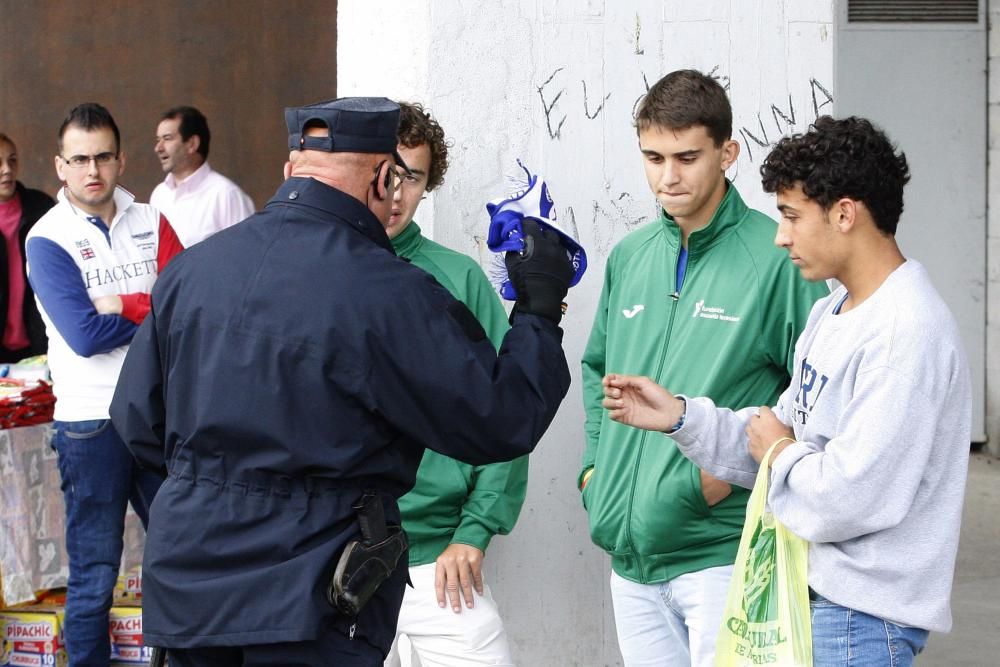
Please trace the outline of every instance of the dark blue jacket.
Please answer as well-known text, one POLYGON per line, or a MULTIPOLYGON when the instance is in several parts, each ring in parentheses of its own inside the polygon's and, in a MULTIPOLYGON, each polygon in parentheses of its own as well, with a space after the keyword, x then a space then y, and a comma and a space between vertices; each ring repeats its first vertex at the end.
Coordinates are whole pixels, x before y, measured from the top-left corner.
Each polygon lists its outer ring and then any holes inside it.
MULTIPOLYGON (((288 179, 263 211, 183 252, 160 277, 152 293, 152 311, 133 339, 110 410, 115 426, 142 465, 165 470, 168 476, 152 504, 143 571, 144 636, 150 645, 182 648, 311 640, 333 628, 345 631, 354 621, 337 615, 325 599, 325 589, 345 542, 359 535, 351 505, 367 487, 385 492, 388 516, 399 522, 395 500, 412 486, 424 446, 475 465, 512 459, 530 452, 547 428, 570 384, 558 326, 530 314, 516 317, 498 354, 470 312, 427 274, 396 256, 380 223, 360 201, 312 179, 288 179)), ((391 644, 406 577, 406 555, 392 578, 357 618, 356 632, 386 652, 391 644)))

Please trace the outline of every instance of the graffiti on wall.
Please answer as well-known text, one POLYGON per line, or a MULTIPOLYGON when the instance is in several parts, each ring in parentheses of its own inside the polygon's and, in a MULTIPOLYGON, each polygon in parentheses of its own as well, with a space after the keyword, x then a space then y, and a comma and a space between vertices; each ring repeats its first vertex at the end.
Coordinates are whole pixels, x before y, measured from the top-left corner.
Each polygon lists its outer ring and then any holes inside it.
MULTIPOLYGON (((749 113, 744 109, 735 108, 733 139, 741 144, 740 157, 731 174, 735 179, 741 170, 760 163, 781 137, 805 130, 818 116, 831 112, 834 99, 829 87, 816 77, 809 77, 805 82, 789 85, 790 92, 780 99, 762 101, 758 110, 749 113)), ((561 207, 561 222, 578 238, 585 238, 591 253, 605 256, 619 239, 650 219, 656 209, 655 203, 644 192, 640 195, 615 191, 606 186, 604 198, 590 200, 589 205, 570 203, 561 207), (579 237, 581 226, 584 236, 579 237)), ((609 112, 609 102, 618 91, 600 90, 602 82, 573 77, 565 65, 550 70, 535 88, 541 102, 540 107, 548 140, 559 143, 564 137, 564 133, 578 123, 588 123, 609 112)), ((644 71, 638 74, 641 92, 630 100, 630 121, 634 120, 640 104, 652 84, 644 71)), ((717 65, 707 71, 727 92, 731 91, 731 78, 717 65)), ((636 49, 643 50, 638 45, 639 30, 637 26, 636 49)))
MULTIPOLYGON (((796 131, 801 131, 816 118, 831 109, 834 98, 827 86, 815 78, 809 78, 807 98, 811 103, 811 113, 806 120, 801 112, 797 114, 792 94, 788 93, 787 100, 768 102, 749 119, 736 117, 734 138, 740 141, 744 149, 742 158, 752 163, 761 159, 780 137, 796 131)), ((535 87, 541 101, 541 108, 549 140, 561 140, 564 124, 574 115, 581 111, 583 120, 594 120, 600 115, 613 92, 606 92, 597 104, 588 90, 593 90, 593 83, 589 89, 586 79, 579 80, 582 88, 581 108, 574 109, 564 97, 569 90, 562 74, 566 68, 558 67, 552 71, 542 83, 535 87)), ((632 119, 636 114, 640 103, 651 85, 645 73, 641 73, 643 92, 634 99, 631 107, 632 119)), ((720 82, 725 90, 730 91, 730 77, 720 72, 718 64, 707 73, 720 82)))
MULTIPOLYGON (((781 137, 803 129, 798 123, 792 95, 789 93, 787 107, 782 108, 775 103, 771 103, 768 110, 756 114, 756 124, 750 126, 744 125, 738 129, 747 157, 752 164, 756 157, 761 158, 781 137), (774 131, 770 133, 768 127, 773 119, 774 131), (769 115, 767 122, 763 119, 769 115)), ((809 83, 812 112, 809 122, 813 121, 825 112, 825 107, 832 106, 833 97, 829 90, 815 78, 810 78, 809 83)))

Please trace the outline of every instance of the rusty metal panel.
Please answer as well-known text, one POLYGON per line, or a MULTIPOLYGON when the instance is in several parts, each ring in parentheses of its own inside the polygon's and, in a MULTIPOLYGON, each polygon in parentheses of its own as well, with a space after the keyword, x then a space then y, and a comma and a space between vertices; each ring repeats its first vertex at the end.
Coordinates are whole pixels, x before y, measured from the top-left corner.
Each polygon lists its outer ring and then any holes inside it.
POLYGON ((120 127, 127 168, 120 182, 144 202, 164 175, 152 149, 159 116, 173 105, 195 105, 206 115, 213 135, 209 160, 214 168, 237 182, 261 208, 279 184, 287 151, 282 108, 336 96, 336 2, 332 0, 212 0, 142 0, 99 3, 67 3, 56 0, 5 0, 0 11, 0 41, 5 47, 0 63, 0 129, 17 141, 21 164, 21 181, 54 194, 59 186, 53 165, 58 127, 70 108, 81 102, 97 101, 109 109, 120 127))

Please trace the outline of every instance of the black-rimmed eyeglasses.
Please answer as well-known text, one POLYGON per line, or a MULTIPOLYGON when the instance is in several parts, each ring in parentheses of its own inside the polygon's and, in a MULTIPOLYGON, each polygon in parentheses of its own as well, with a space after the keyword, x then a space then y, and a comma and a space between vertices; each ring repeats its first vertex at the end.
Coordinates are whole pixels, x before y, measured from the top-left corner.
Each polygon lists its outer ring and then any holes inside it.
POLYGON ((92 160, 99 168, 110 164, 116 161, 119 156, 117 153, 109 152, 104 152, 91 156, 83 155, 75 155, 68 158, 62 157, 61 158, 67 166, 76 169, 87 168, 92 160))

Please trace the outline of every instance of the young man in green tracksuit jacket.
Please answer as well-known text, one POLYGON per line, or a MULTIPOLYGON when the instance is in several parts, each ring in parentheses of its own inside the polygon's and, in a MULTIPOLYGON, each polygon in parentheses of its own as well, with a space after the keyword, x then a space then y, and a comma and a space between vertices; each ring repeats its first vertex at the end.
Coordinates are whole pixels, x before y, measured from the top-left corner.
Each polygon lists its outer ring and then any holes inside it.
POLYGON ((735 409, 772 403, 790 380, 795 341, 816 299, 827 292, 825 285, 806 283, 773 242, 776 226, 770 218, 747 207, 725 173, 739 155, 739 145, 731 139, 732 111, 724 90, 715 80, 691 69, 670 73, 652 87, 639 108, 636 122, 647 179, 661 207, 657 219, 621 240, 608 257, 602 294, 582 363, 587 440, 579 482, 593 541, 612 556, 611 586, 619 643, 627 667, 651 665, 711 665, 749 495, 695 468, 671 442, 647 444, 651 434, 610 421, 602 408, 602 379, 607 371, 647 375, 683 394, 711 396, 718 405, 735 409))
MULTIPOLYGON (((406 589, 397 627, 397 636, 385 665, 400 665, 398 637, 405 633, 424 664, 445 665, 512 665, 508 641, 495 603, 482 575, 483 557, 493 535, 509 533, 517 519, 525 497, 528 467, 527 457, 504 463, 473 467, 427 449, 419 467, 414 488, 399 501, 403 524, 410 540, 409 563, 413 587, 406 589)), ((431 274, 474 314, 495 346, 499 345, 508 327, 507 315, 486 275, 472 258, 424 238, 413 216, 424 194, 440 185, 447 166, 447 148, 442 128, 420 105, 400 103, 399 151, 412 173, 402 175, 386 230, 398 255, 431 274)))

